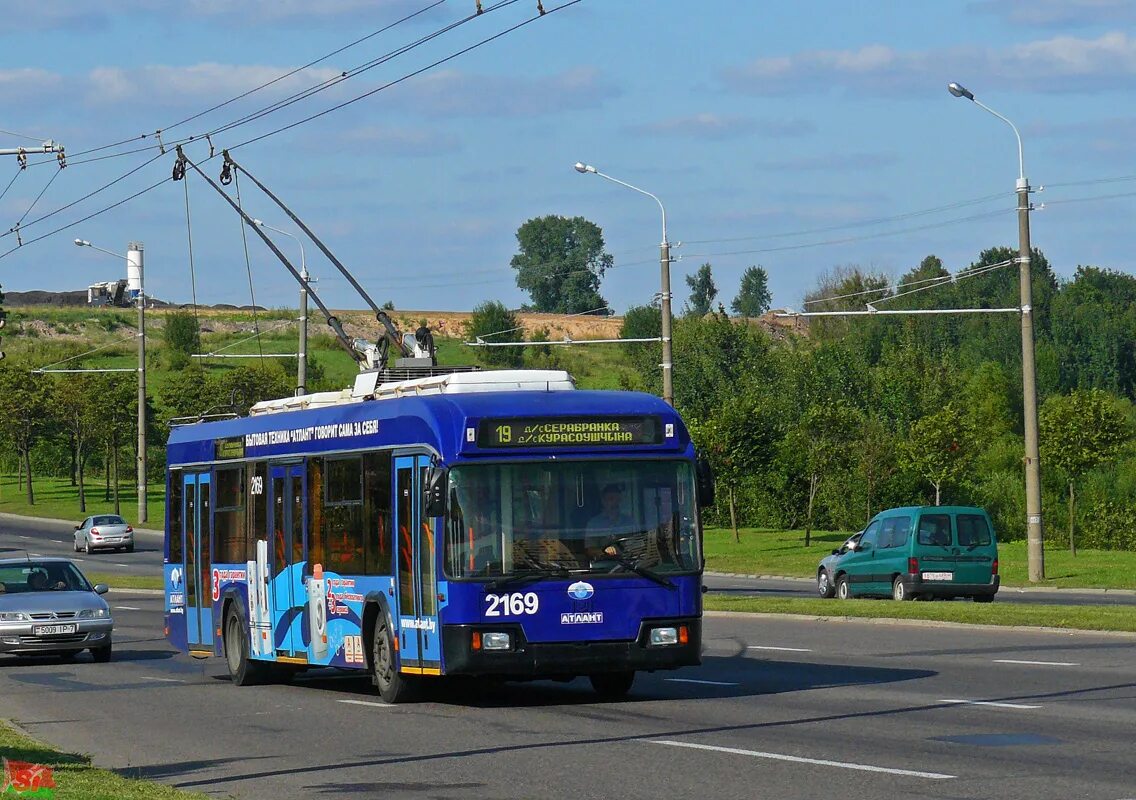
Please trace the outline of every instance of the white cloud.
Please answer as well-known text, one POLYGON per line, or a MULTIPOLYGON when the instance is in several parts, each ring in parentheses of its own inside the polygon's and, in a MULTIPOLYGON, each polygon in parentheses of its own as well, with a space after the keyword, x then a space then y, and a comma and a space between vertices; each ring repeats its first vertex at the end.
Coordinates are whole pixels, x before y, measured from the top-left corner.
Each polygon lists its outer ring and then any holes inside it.
MULTIPOLYGON (((188 66, 151 65, 138 68, 100 67, 91 71, 86 78, 87 100, 93 105, 145 102, 149 105, 178 106, 184 103, 219 102, 269 82, 290 71, 290 67, 259 65, 236 65, 209 62, 188 66)), ((246 102, 260 104, 321 83, 339 75, 341 71, 325 68, 311 68, 280 81, 250 97, 246 102)))
POLYGON ((827 50, 807 51, 788 56, 761 58, 722 73, 722 80, 736 91, 759 96, 830 90, 898 94, 922 94, 938 90, 951 79, 967 83, 967 75, 981 76, 983 89, 996 86, 1039 92, 1093 92, 1130 88, 1136 75, 1136 40, 1116 30, 1092 39, 1064 36, 999 47, 962 46, 922 51, 901 51, 882 45, 871 45, 855 50, 827 50))
POLYGON ((627 127, 628 132, 637 135, 667 136, 705 140, 721 140, 753 135, 772 137, 792 137, 814 132, 816 127, 811 121, 799 119, 773 120, 756 120, 747 117, 702 113, 688 116, 675 117, 627 127))
MULTIPOLYGON (((7 70, 0 69, 0 105, 21 101, 57 90, 62 85, 63 80, 61 76, 43 69, 29 68, 20 68, 7 70)), ((10 115, 11 111, 5 114, 10 115)))
POLYGON ((1131 24, 1136 22, 1136 5, 1130 0, 976 0, 968 5, 968 10, 980 14, 995 16, 1010 24, 1050 28, 1065 28, 1081 26, 1131 24))

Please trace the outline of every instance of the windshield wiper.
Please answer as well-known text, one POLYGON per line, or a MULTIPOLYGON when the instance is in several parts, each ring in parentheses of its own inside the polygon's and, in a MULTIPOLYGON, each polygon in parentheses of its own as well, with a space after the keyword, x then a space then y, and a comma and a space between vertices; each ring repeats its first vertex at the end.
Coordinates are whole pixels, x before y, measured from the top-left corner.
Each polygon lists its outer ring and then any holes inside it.
POLYGON ((570 576, 568 569, 561 566, 550 565, 528 572, 504 576, 486 586, 487 591, 496 591, 506 586, 532 582, 540 579, 553 577, 560 578, 566 578, 570 576))
POLYGON ((677 588, 675 584, 665 577, 642 566, 637 562, 631 561, 622 557, 613 557, 620 566, 663 586, 673 590, 677 588))

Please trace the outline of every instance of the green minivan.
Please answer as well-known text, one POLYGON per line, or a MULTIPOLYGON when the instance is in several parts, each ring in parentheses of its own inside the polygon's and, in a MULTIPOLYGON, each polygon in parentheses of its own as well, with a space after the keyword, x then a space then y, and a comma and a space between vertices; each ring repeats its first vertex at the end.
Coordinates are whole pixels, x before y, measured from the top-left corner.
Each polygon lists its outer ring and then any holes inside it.
POLYGON ((991 602, 999 589, 997 542, 989 515, 982 508, 954 506, 896 507, 879 513, 870 522, 855 545, 830 565, 837 596, 843 599, 858 596, 890 596, 896 600, 969 597, 978 602, 991 602))

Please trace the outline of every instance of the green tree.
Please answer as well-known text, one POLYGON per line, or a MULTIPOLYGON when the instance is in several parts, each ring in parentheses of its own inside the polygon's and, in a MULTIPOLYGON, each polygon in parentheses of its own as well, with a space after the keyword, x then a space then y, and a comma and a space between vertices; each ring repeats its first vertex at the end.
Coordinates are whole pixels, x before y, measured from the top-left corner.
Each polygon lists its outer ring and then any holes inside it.
POLYGON ((1066 480, 1069 494, 1068 511, 1070 553, 1076 554, 1074 533, 1075 507, 1075 484, 1088 472, 1115 458, 1128 438, 1129 434, 1126 416, 1112 396, 1100 389, 1074 391, 1068 395, 1053 395, 1047 399, 1040 410, 1039 421, 1043 462, 1052 465, 1066 480))
POLYGON ((85 469, 90 453, 89 443, 92 438, 97 416, 95 406, 100 399, 92 393, 90 385, 81 376, 65 375, 54 382, 51 398, 54 412, 59 423, 68 431, 73 445, 79 495, 79 512, 86 514, 85 478, 85 469))
POLYGON ((876 498, 880 486, 891 478, 896 469, 896 439, 884 423, 874 417, 864 421, 861 436, 861 440, 856 447, 855 465, 857 474, 862 482, 866 497, 866 507, 865 524, 872 516, 873 502, 876 498))
MULTIPOLYGON (((99 399, 92 412, 93 428, 106 451, 105 472, 106 485, 104 499, 108 501, 113 497, 115 513, 120 513, 120 462, 122 445, 133 439, 136 443, 137 401, 136 385, 133 379, 114 374, 103 374, 92 377, 90 389, 99 399)), ((192 391, 196 394, 201 393, 203 387, 197 386, 192 391)))
POLYGON ((46 379, 25 367, 0 364, 0 426, 7 438, 15 444, 18 457, 23 465, 27 480, 26 498, 29 505, 34 505, 35 498, 32 480, 32 469, 31 452, 38 440, 49 430, 49 390, 46 379))
POLYGON ((917 421, 910 430, 904 452, 906 463, 914 471, 931 484, 935 491, 935 505, 940 505, 943 486, 956 485, 966 473, 975 456, 974 431, 968 418, 953 403, 949 403, 940 410, 917 421))
MULTIPOLYGON (((524 342, 524 332, 516 313, 508 309, 499 301, 487 301, 474 308, 472 315, 465 325, 465 333, 468 338, 488 342, 524 342)), ((484 365, 497 367, 516 368, 523 364, 523 347, 478 347, 477 358, 484 365)))
POLYGON ((606 310, 607 303, 599 293, 600 280, 613 263, 612 256, 604 252, 602 228, 580 216, 570 218, 554 215, 530 219, 521 225, 516 234, 520 252, 512 257, 510 264, 517 272, 517 286, 530 294, 534 310, 551 313, 574 314, 606 310))
MULTIPOLYGON (((634 387, 655 393, 659 393, 661 386, 661 342, 635 342, 621 345, 641 384, 634 387)), ((624 315, 619 336, 623 339, 645 339, 661 337, 661 312, 658 305, 631 306, 624 315)))
POLYGON ((705 263, 700 266, 695 274, 686 276, 685 280, 691 293, 683 313, 699 317, 705 316, 710 310, 718 292, 712 276, 712 267, 710 263, 705 263))
POLYGON ((169 368, 174 371, 182 369, 189 364, 191 355, 200 352, 201 348, 200 330, 198 321, 195 315, 189 312, 174 312, 166 315, 163 331, 163 338, 169 353, 169 368))
POLYGON ((1099 388, 1136 399, 1136 276, 1090 267, 1079 267, 1073 280, 1063 285, 1053 301, 1052 314, 1053 338, 1062 390, 1099 388))
POLYGON ((804 544, 810 547, 816 500, 823 483, 848 470, 852 462, 854 440, 859 436, 863 423, 863 417, 860 411, 844 401, 818 403, 808 408, 795 432, 795 445, 799 447, 804 457, 808 486, 804 544))
POLYGON ((768 287, 768 276, 766 271, 763 267, 752 265, 745 270, 742 276, 739 291, 731 304, 731 308, 735 313, 745 317, 757 317, 769 310, 772 300, 772 296, 768 287))

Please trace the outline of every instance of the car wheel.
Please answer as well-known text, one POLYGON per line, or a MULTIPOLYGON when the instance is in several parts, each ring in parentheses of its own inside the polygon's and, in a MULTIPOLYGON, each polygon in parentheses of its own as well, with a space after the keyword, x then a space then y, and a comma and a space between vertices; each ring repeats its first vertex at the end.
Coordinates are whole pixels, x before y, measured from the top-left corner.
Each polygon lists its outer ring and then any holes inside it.
POLYGON ((820 597, 826 599, 831 599, 835 594, 835 588, 826 569, 822 569, 818 571, 817 580, 817 590, 820 597))
POLYGON ((127 553, 133 553, 135 549, 135 548, 134 544, 129 544, 123 549, 127 553))
POLYGON ((634 681, 635 671, 624 671, 611 673, 599 673, 590 675, 589 680, 595 692, 605 699, 617 699, 625 696, 630 690, 634 681))
POLYGON ((80 547, 77 540, 73 539, 73 548, 74 552, 80 552, 80 547))
POLYGON ((381 697, 386 703, 395 704, 411 700, 415 687, 413 679, 399 673, 395 664, 393 636, 385 614, 380 612, 375 621, 372 658, 373 670, 372 679, 381 697))
POLYGON ((248 627, 244 622, 242 615, 233 607, 227 615, 223 642, 226 661, 231 680, 237 686, 254 685, 263 681, 267 673, 267 666, 249 659, 249 638, 247 632, 248 627))
POLYGON ((981 595, 973 597, 975 603, 991 603, 994 599, 994 595, 981 595))
POLYGON ((82 549, 84 553, 89 554, 91 553, 91 547, 89 539, 84 539, 83 547, 82 549))
POLYGON ((839 599, 844 600, 851 599, 851 595, 850 586, 847 575, 841 574, 843 575, 838 576, 836 586, 836 594, 839 599))
POLYGON ((892 599, 898 601, 909 601, 913 599, 913 595, 908 592, 901 576, 896 576, 893 582, 892 591, 892 599))
POLYGON ((112 646, 108 644, 107 646, 96 648, 92 648, 91 651, 93 658, 96 663, 106 663, 110 661, 112 656, 112 646))

